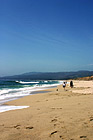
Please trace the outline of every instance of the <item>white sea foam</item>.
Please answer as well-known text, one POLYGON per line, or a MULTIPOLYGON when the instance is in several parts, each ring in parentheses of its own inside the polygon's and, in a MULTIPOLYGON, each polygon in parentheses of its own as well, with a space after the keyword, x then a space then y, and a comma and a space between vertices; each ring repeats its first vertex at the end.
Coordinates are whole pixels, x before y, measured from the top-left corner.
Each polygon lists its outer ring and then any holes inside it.
POLYGON ((31 93, 31 92, 39 90, 43 90, 42 89, 41 87, 35 88, 37 87, 23 87, 25 88, 13 89, 8 89, 6 90, 4 89, 0 91, 0 100, 8 98, 12 98, 17 97, 30 95, 31 93))
POLYGON ((48 83, 48 81, 43 81, 46 83, 48 83))
POLYGON ((41 87, 41 88, 44 87, 56 86, 62 83, 62 81, 58 82, 60 83, 54 84, 42 84, 44 85, 40 84, 41 85, 36 84, 32 87, 29 86, 29 87, 25 85, 24 88, 20 88, 10 89, 6 88, 8 89, 1 89, 0 91, 0 95, 11 93, 22 91, 24 92, 27 91, 34 89, 36 90, 36 88, 41 87))
POLYGON ((60 84, 62 84, 62 81, 58 81, 60 82, 56 84, 42 84, 40 85, 36 84, 32 87, 25 87, 24 85, 24 88, 20 88, 10 89, 4 89, 0 90, 0 104, 2 104, 3 100, 12 99, 10 98, 14 99, 12 98, 17 98, 30 95, 32 94, 32 92, 38 91, 53 87, 58 86, 60 84))
POLYGON ((13 110, 19 109, 28 108, 30 106, 0 106, 0 112, 3 112, 13 110))
POLYGON ((27 82, 21 81, 15 81, 22 84, 31 84, 29 83, 33 84, 38 83, 40 82, 34 82, 36 81, 31 82, 27 82))
MULTIPOLYGON (((0 106, 1 104, 0 108, 0 112, 6 112, 4 111, 19 109, 26 108, 27 106, 26 107, 22 106, 21 107, 19 106, 20 107, 16 106, 3 106, 1 105, 8 101, 17 99, 18 98, 25 96, 31 95, 32 93, 33 92, 42 90, 53 87, 57 86, 63 83, 63 81, 59 81, 59 83, 55 84, 47 84, 48 81, 44 81, 45 84, 37 84, 40 82, 34 82, 36 83, 33 87, 25 85, 24 86, 23 88, 18 88, 10 89, 6 88, 8 89, 1 89, 0 92, 0 106)), ((30 83, 32 83, 31 81, 30 83)))

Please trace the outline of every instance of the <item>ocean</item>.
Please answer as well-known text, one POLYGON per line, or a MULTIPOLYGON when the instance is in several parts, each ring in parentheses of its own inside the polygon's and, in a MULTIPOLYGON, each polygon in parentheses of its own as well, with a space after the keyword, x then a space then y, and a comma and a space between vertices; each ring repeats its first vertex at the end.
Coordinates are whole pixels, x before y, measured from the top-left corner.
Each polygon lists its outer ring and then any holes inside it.
POLYGON ((36 94, 41 92, 41 90, 52 88, 57 86, 58 85, 62 84, 62 81, 54 81, 50 80, 46 81, 38 81, 34 80, 36 81, 32 80, 34 81, 30 80, 22 80, 18 81, 20 80, 2 79, 4 80, 0 80, 0 112, 4 112, 9 110, 20 109, 28 107, 26 106, 23 107, 23 106, 18 107, 20 106, 15 107, 17 106, 12 106, 2 105, 9 101, 24 97, 25 96, 31 95, 32 94, 36 94))

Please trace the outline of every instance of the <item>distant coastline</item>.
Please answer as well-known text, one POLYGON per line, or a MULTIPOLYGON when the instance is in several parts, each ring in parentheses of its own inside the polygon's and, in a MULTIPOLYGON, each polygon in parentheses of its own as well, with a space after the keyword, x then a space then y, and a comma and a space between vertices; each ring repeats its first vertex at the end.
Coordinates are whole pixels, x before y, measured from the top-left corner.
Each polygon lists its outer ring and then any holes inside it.
POLYGON ((75 71, 71 72, 32 72, 26 73, 19 75, 8 76, 0 77, 0 79, 9 79, 14 80, 12 79, 16 80, 14 79, 21 80, 27 79, 30 80, 64 80, 75 79, 85 77, 93 76, 93 71, 87 71, 83 70, 81 71, 77 71, 73 72, 75 71))

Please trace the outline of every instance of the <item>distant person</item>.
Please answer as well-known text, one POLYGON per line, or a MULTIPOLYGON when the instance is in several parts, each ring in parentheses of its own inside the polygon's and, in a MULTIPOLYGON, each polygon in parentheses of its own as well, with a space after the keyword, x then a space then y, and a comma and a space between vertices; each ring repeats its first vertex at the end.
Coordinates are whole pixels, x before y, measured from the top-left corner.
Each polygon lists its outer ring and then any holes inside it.
POLYGON ((70 87, 73 88, 73 81, 70 81, 70 87))
POLYGON ((67 82, 63 82, 63 87, 65 91, 66 83, 67 82))

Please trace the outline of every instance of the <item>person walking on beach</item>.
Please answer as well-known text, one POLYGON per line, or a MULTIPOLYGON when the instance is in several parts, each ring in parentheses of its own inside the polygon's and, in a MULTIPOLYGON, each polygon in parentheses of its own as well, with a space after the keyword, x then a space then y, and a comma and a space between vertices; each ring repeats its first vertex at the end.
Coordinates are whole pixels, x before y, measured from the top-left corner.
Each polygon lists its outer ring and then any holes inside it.
POLYGON ((66 83, 67 82, 63 82, 63 87, 65 91, 66 83))
POLYGON ((70 81, 70 87, 73 88, 73 81, 70 81))

